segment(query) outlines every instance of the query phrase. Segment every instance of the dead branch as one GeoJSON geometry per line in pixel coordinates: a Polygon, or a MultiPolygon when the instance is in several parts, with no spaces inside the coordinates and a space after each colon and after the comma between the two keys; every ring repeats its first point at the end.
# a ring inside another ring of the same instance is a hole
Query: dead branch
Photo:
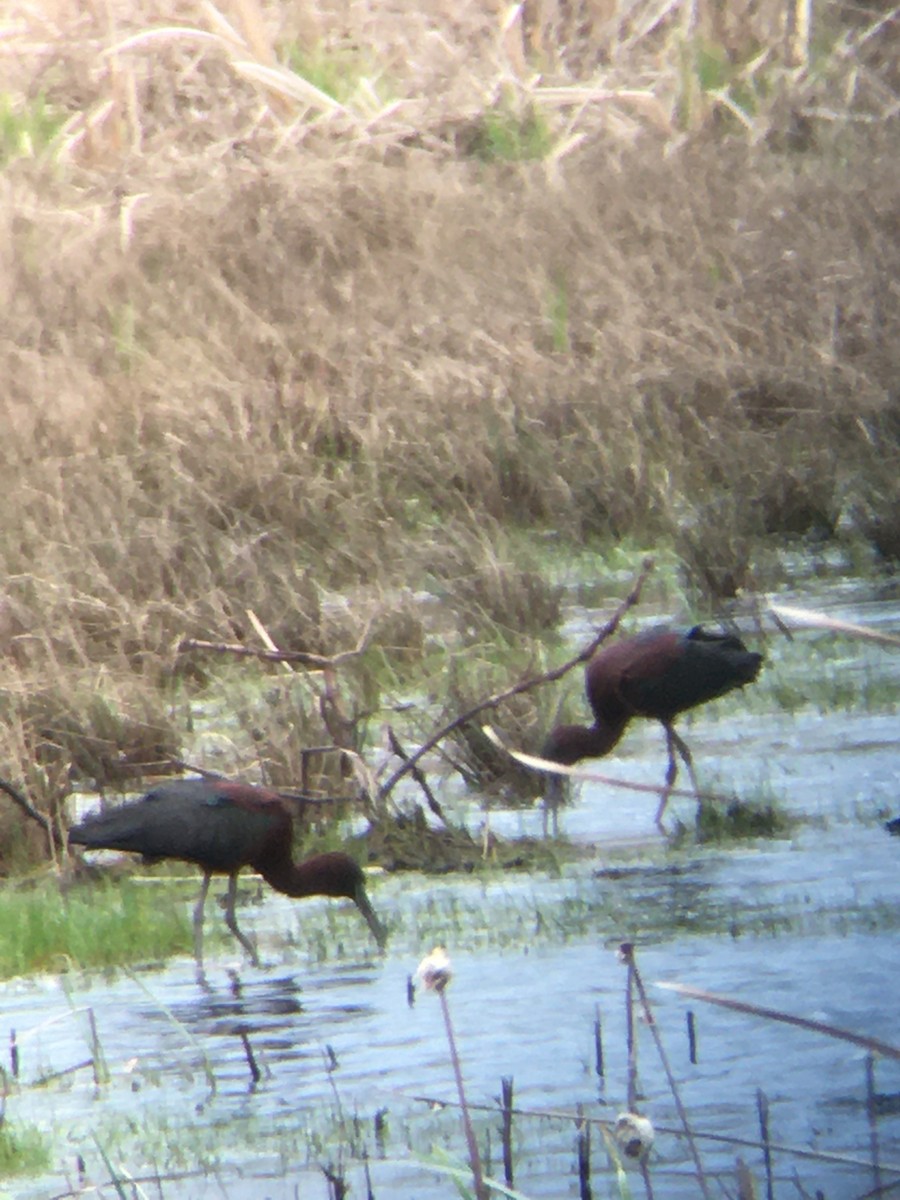
{"type": "Polygon", "coordinates": [[[575,656],[560,666],[536,676],[525,679],[510,688],[486,698],[441,728],[406,759],[381,787],[379,795],[383,800],[407,773],[411,772],[419,760],[450,733],[487,709],[494,709],[511,697],[533,689],[543,684],[556,681],[576,666],[589,660],[599,646],[615,632],[626,613],[639,602],[641,591],[654,566],[653,560],[647,557],[630,591],[614,613],[588,645],[575,656]]]}
{"type": "Polygon", "coordinates": [[[802,629],[820,629],[839,634],[871,641],[882,645],[894,647],[900,646],[900,636],[862,624],[846,621],[831,617],[826,613],[780,604],[769,604],[768,610],[780,631],[790,637],[793,630],[802,629]]]}
{"type": "Polygon", "coordinates": [[[19,808],[30,818],[39,824],[44,830],[47,836],[49,857],[58,868],[57,850],[64,848],[64,841],[58,824],[45,814],[36,809],[21,791],[8,781],[0,777],[0,790],[10,797],[19,808]]]}
{"type": "Polygon", "coordinates": [[[309,652],[284,650],[246,646],[240,643],[215,642],[192,638],[181,639],[176,648],[177,653],[182,654],[197,651],[254,658],[264,661],[279,663],[295,663],[316,669],[326,669],[335,667],[360,655],[367,648],[371,632],[371,621],[366,626],[356,647],[352,649],[339,652],[331,656],[320,655],[309,652]]]}
{"type": "MultiPolygon", "coordinates": [[[[430,811],[443,822],[445,826],[449,824],[440,804],[430,787],[424,774],[417,765],[412,765],[411,770],[412,777],[424,793],[430,811]]],[[[388,726],[387,731],[390,748],[393,754],[404,762],[408,761],[409,756],[399,740],[393,728],[388,726]]]]}
{"type": "Polygon", "coordinates": [[[689,998],[706,1002],[741,1013],[788,1024],[838,1040],[842,1040],[861,1047],[872,1053],[895,1060],[900,1060],[900,1047],[866,1035],[858,1034],[853,1031],[821,1021],[800,1016],[688,985],[667,981],[656,981],[655,985],[689,998]]]}
{"type": "Polygon", "coordinates": [[[15,786],[0,777],[0,790],[7,794],[26,815],[37,822],[50,835],[52,831],[50,819],[46,815],[35,809],[22,792],[18,790],[15,786]]]}

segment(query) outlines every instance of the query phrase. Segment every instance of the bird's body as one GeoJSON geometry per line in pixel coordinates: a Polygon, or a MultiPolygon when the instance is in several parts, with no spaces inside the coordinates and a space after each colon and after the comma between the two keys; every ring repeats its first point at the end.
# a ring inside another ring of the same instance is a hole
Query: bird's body
{"type": "Polygon", "coordinates": [[[755,680],[762,664],[762,655],[749,650],[736,635],[710,633],[697,626],[685,632],[657,626],[603,648],[589,661],[585,674],[586,694],[594,716],[593,726],[561,725],[553,728],[541,751],[544,758],[569,766],[587,757],[603,757],[619,742],[632,718],[658,719],[666,731],[669,765],[656,819],[658,826],[677,775],[676,749],[684,760],[697,790],[690,752],[673,727],[676,716],[755,680]]]}
{"type": "Polygon", "coordinates": [[[202,925],[204,905],[212,874],[225,874],[230,878],[226,906],[226,923],[256,963],[256,949],[238,928],[234,911],[238,871],[247,866],[258,872],[274,889],[292,897],[319,895],[353,899],[381,947],[386,933],[369,903],[360,866],[345,853],[320,854],[295,865],[292,855],[293,821],[301,802],[269,789],[217,779],[176,780],[157,786],[140,799],[89,817],[69,831],[69,842],[91,849],[109,849],[138,853],[146,860],[174,859],[195,863],[205,873],[194,915],[195,956],[202,965],[202,925]]]}

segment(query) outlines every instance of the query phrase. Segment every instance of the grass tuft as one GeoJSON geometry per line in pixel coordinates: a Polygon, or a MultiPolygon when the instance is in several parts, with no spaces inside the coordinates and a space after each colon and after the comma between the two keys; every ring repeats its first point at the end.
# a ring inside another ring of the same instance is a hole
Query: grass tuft
{"type": "Polygon", "coordinates": [[[695,834],[698,844],[722,843],[744,839],[779,837],[785,835],[791,827],[791,822],[784,812],[775,804],[735,799],[726,806],[701,802],[698,806],[695,821],[695,834]]]}
{"type": "Polygon", "coordinates": [[[468,154],[486,163],[511,162],[524,162],[544,159],[550,154],[553,144],[553,135],[546,117],[537,109],[529,108],[520,113],[501,105],[483,112],[470,132],[467,148],[468,154]]]}
{"type": "Polygon", "coordinates": [[[186,905],[161,903],[160,888],[168,885],[143,885],[126,878],[118,880],[104,880],[89,887],[77,884],[64,894],[51,880],[28,888],[5,887],[0,894],[0,978],[42,971],[57,971],[72,967],[84,968],[113,967],[128,963],[155,960],[192,951],[192,936],[186,905]]]}
{"type": "Polygon", "coordinates": [[[0,1179],[23,1175],[36,1176],[49,1169],[51,1161],[51,1148],[47,1135],[36,1127],[15,1122],[3,1121],[0,1125],[0,1179]]]}
{"type": "Polygon", "coordinates": [[[281,53],[290,69],[326,95],[343,104],[351,101],[372,72],[369,66],[361,58],[358,52],[341,48],[327,49],[320,46],[312,50],[305,48],[296,42],[291,42],[282,47],[281,53]]]}
{"type": "Polygon", "coordinates": [[[47,148],[63,127],[66,117],[40,93],[30,101],[8,94],[0,94],[0,167],[19,157],[33,158],[47,148]]]}

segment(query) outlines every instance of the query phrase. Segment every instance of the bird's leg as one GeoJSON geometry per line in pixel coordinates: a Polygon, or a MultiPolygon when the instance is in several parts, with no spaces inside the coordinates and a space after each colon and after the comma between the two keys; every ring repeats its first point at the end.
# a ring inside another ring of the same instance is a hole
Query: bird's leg
{"type": "Polygon", "coordinates": [[[565,794],[565,781],[562,775],[554,773],[548,773],[544,791],[542,811],[542,826],[544,839],[548,838],[548,817],[549,819],[549,827],[553,837],[557,838],[559,833],[558,818],[559,807],[564,802],[565,794]]]}
{"type": "Polygon", "coordinates": [[[700,799],[700,791],[694,769],[691,753],[687,745],[672,727],[671,732],[672,740],[688,770],[694,790],[698,800],[700,799]]]}
{"type": "Polygon", "coordinates": [[[663,722],[666,734],[668,758],[668,765],[665,780],[665,785],[660,796],[660,801],[655,818],[655,823],[660,832],[664,834],[665,830],[662,819],[671,791],[677,778],[677,762],[675,754],[676,746],[681,740],[675,732],[671,724],[663,722]]]}
{"type": "Polygon", "coordinates": [[[228,890],[226,898],[225,915],[226,925],[245,949],[249,955],[254,966],[259,966],[259,960],[256,948],[249,938],[244,935],[237,925],[235,910],[237,891],[237,872],[232,872],[229,876],[228,890]]]}
{"type": "Polygon", "coordinates": [[[211,880],[211,872],[204,872],[200,892],[194,908],[193,919],[194,953],[198,972],[203,972],[203,921],[205,904],[211,880]]]}
{"type": "Polygon", "coordinates": [[[699,802],[700,792],[693,764],[691,753],[686,743],[677,733],[671,724],[663,723],[666,731],[667,747],[669,759],[665,782],[655,820],[657,827],[663,832],[662,818],[672,789],[677,777],[677,761],[675,755],[676,750],[684,762],[688,770],[695,793],[699,802]]]}

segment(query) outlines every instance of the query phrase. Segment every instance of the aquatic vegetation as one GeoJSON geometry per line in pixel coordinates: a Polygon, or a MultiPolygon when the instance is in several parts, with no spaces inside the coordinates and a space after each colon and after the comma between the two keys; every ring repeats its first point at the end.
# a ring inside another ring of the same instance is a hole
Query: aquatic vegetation
{"type": "Polygon", "coordinates": [[[46,1133],[33,1126],[13,1121],[4,1120],[0,1125],[0,1180],[19,1175],[38,1175],[49,1168],[51,1160],[51,1142],[46,1133]]]}
{"type": "Polygon", "coordinates": [[[695,834],[698,842],[703,843],[715,842],[720,843],[743,838],[775,837],[784,834],[790,829],[791,821],[773,804],[736,799],[724,807],[718,804],[699,804],[695,822],[695,834]]]}
{"type": "Polygon", "coordinates": [[[158,959],[191,950],[191,936],[187,904],[173,902],[185,892],[177,885],[152,882],[148,887],[126,877],[97,881],[93,886],[75,885],[64,893],[53,878],[27,885],[0,887],[0,977],[80,967],[113,967],[128,963],[158,959]]]}
{"type": "MultiPolygon", "coordinates": [[[[24,1059],[33,1081],[18,1080],[24,1101],[35,1086],[47,1111],[67,1089],[92,1089],[96,1102],[79,1107],[68,1125],[51,1124],[45,1133],[52,1143],[78,1147],[91,1181],[161,1179],[165,1194],[188,1195],[192,1178],[215,1172],[226,1184],[238,1161],[241,1178],[295,1183],[326,1165],[352,1182],[371,1172],[374,1195],[403,1194],[410,1179],[420,1181],[441,1164],[458,1171],[465,1157],[455,1102],[432,1112],[426,1101],[435,1092],[444,1097],[446,1087],[417,1075],[385,1093],[382,1054],[361,1049],[354,1021],[409,1031],[407,1018],[394,1012],[404,977],[395,965],[388,991],[350,945],[351,966],[336,974],[291,972],[280,981],[224,976],[208,994],[180,984],[174,1005],[169,991],[179,977],[169,972],[161,986],[148,974],[132,975],[130,989],[114,988],[112,1009],[97,1008],[96,1029],[89,1032],[74,982],[67,987],[82,1042],[107,1064],[103,1074],[83,1063],[74,1076],[28,1050],[24,1059]],[[266,1118],[291,1072],[291,1120],[266,1118]],[[341,993],[335,1010],[330,991],[341,993]]],[[[764,954],[771,934],[827,932],[849,938],[876,928],[894,930],[900,917],[889,903],[851,905],[825,881],[813,904],[805,880],[791,893],[774,873],[768,883],[751,850],[737,879],[751,871],[756,886],[725,888],[720,873],[737,856],[700,848],[674,852],[659,844],[652,852],[624,854],[602,871],[573,863],[560,878],[499,874],[490,879],[396,877],[385,880],[378,904],[390,909],[394,951],[414,953],[423,941],[459,941],[475,970],[498,970],[512,982],[533,963],[527,978],[557,986],[544,971],[561,945],[573,941],[578,952],[580,988],[596,962],[606,1025],[607,1101],[632,1109],[615,1091],[625,1043],[613,1035],[621,992],[606,973],[611,947],[627,940],[659,960],[660,947],[670,944],[669,967],[681,979],[695,939],[713,939],[701,947],[704,963],[717,941],[764,935],[754,954],[764,954]]],[[[574,1111],[545,1113],[525,1093],[517,1099],[509,1141],[520,1191],[528,1196],[531,1171],[543,1181],[537,1194],[547,1195],[546,1180],[572,1176],[585,1155],[584,1125],[611,1126],[610,1111],[587,1106],[579,1122],[574,1111]]],[[[499,1111],[482,1076],[477,1104],[468,1100],[486,1181],[497,1176],[499,1111]]],[[[636,1169],[619,1144],[587,1172],[615,1187],[636,1169]]],[[[467,1045],[487,1018],[471,995],[455,1018],[464,1072],[467,1045]]],[[[583,1096],[590,1049],[602,1035],[583,1028],[584,1068],[572,1079],[573,1095],[583,1096]]],[[[340,929],[314,922],[333,958],[340,929]]],[[[527,1052],[521,1040],[502,1049],[512,1071],[527,1052]]],[[[576,997],[561,990],[549,1011],[566,1012],[576,997]]],[[[655,1080],[654,1124],[671,1133],[660,1117],[659,1080],[655,1080]]],[[[527,1036],[527,1003],[516,1019],[519,1040],[527,1036]]],[[[641,1083],[645,1089],[655,1076],[642,1058],[641,1083]]],[[[384,1054],[399,1054],[390,1033],[384,1054]]],[[[680,1081],[687,1069],[680,1057],[675,1072],[680,1081]]],[[[88,984],[100,1001],[101,981],[88,984]]],[[[754,958],[743,957],[740,978],[754,958]]],[[[697,1078],[689,1072],[685,1087],[695,1087],[697,1078]]]]}

